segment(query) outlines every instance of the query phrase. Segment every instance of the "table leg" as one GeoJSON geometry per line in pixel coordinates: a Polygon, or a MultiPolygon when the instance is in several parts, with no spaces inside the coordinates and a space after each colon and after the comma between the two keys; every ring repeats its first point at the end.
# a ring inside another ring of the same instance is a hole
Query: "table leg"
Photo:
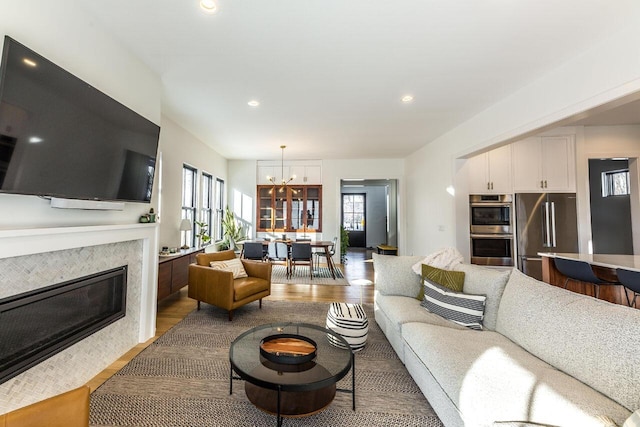
{"type": "Polygon", "coordinates": [[[325,256],[327,260],[327,264],[330,271],[334,280],[336,279],[335,270],[335,266],[329,253],[329,249],[327,245],[324,248],[325,256]]]}
{"type": "Polygon", "coordinates": [[[355,411],[356,409],[356,401],[355,392],[356,394],[355,385],[355,355],[352,351],[351,357],[352,361],[352,410],[355,411]]]}
{"type": "Polygon", "coordinates": [[[280,427],[282,426],[281,404],[281,387],[279,384],[278,388],[277,397],[277,426],[280,427]]]}
{"type": "Polygon", "coordinates": [[[229,394],[232,395],[233,379],[233,367],[231,367],[230,370],[230,376],[229,391],[230,389],[229,394]]]}

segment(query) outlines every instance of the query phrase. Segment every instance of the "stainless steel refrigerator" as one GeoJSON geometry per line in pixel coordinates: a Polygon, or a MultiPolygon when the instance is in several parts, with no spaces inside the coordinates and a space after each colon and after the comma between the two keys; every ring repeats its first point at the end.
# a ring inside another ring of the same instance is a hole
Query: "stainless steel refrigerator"
{"type": "Polygon", "coordinates": [[[563,252],[578,253],[578,244],[576,198],[575,193],[517,193],[515,199],[516,231],[518,267],[524,273],[540,280],[542,279],[542,260],[538,252],[563,252]]]}

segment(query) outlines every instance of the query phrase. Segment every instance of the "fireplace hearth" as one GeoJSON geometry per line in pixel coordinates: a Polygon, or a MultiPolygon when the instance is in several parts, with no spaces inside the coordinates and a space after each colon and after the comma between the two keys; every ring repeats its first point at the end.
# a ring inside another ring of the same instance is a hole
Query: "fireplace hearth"
{"type": "Polygon", "coordinates": [[[0,378],[0,384],[8,380],[125,316],[126,310],[127,265],[32,291],[0,299],[0,378]]]}

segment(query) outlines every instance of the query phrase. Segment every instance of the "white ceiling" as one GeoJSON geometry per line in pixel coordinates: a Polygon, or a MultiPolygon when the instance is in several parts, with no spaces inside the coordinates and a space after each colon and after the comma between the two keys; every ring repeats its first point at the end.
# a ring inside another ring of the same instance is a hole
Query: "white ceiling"
{"type": "Polygon", "coordinates": [[[285,157],[292,159],[369,158],[402,158],[616,31],[637,5],[637,0],[395,0],[218,0],[218,13],[209,16],[200,11],[197,0],[77,0],[77,5],[87,10],[93,24],[102,26],[160,76],[164,86],[162,111],[228,159],[280,159],[280,145],[287,145],[285,157]],[[407,93],[416,97],[411,104],[403,104],[399,99],[407,93]],[[252,98],[262,103],[255,109],[246,104],[252,98]]]}

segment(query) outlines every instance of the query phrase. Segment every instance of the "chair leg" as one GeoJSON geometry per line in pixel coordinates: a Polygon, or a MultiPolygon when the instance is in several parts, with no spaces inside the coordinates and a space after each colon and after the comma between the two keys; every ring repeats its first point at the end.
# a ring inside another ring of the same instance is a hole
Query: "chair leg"
{"type": "Polygon", "coordinates": [[[259,307],[261,310],[262,306],[262,299],[259,299],[259,307]]]}
{"type": "Polygon", "coordinates": [[[200,308],[201,300],[200,302],[198,299],[197,304],[197,309],[199,312],[200,308]]]}
{"type": "Polygon", "coordinates": [[[228,320],[231,321],[232,321],[233,317],[233,310],[229,310],[228,313],[228,320]]]}
{"type": "Polygon", "coordinates": [[[567,286],[570,279],[568,278],[566,278],[564,285],[564,289],[567,289],[567,286]]]}
{"type": "MultiPolygon", "coordinates": [[[[632,307],[632,302],[630,299],[628,291],[626,287],[623,287],[623,290],[625,294],[627,301],[629,307],[632,307]]],[[[634,297],[633,301],[635,304],[635,291],[634,293],[634,297]]]]}
{"type": "Polygon", "coordinates": [[[598,285],[594,283],[593,285],[594,289],[594,294],[596,299],[599,299],[599,285],[598,285]]]}

